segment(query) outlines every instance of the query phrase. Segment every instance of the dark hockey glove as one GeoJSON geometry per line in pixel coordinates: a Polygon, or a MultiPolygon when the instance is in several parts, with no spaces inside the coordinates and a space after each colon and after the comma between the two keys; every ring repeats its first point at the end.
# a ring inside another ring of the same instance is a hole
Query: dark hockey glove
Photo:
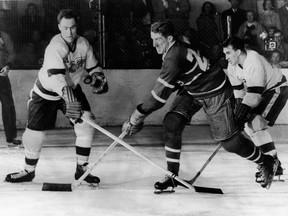
{"type": "Polygon", "coordinates": [[[251,107],[243,103],[242,103],[238,105],[237,104],[235,111],[235,121],[238,126],[239,130],[243,131],[244,130],[244,126],[247,121],[249,113],[250,113],[251,109],[251,107]]]}
{"type": "Polygon", "coordinates": [[[137,106],[136,110],[135,110],[127,121],[123,124],[122,128],[122,132],[124,132],[125,131],[128,135],[132,135],[138,133],[143,128],[144,124],[144,120],[147,116],[139,111],[139,107],[141,106],[137,106]]]}
{"type": "Polygon", "coordinates": [[[62,97],[65,101],[65,106],[66,110],[65,112],[65,116],[72,119],[75,119],[75,123],[79,122],[83,122],[81,120],[82,110],[82,106],[80,101],[78,101],[74,94],[73,90],[71,87],[65,86],[62,90],[63,94],[62,97]]]}
{"type": "Polygon", "coordinates": [[[108,92],[108,83],[106,78],[104,74],[100,72],[95,72],[90,76],[91,78],[86,77],[84,80],[84,83],[89,84],[93,87],[93,88],[92,92],[96,94],[102,94],[108,92]],[[90,81],[87,80],[90,79],[90,81]]]}

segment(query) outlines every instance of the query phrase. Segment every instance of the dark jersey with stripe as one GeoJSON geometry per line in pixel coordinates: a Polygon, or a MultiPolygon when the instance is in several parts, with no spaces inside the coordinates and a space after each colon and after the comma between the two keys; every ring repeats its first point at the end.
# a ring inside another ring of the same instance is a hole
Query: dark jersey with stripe
{"type": "Polygon", "coordinates": [[[164,106],[170,95],[181,87],[185,89],[192,96],[196,99],[207,98],[217,94],[224,89],[227,82],[226,74],[218,64],[210,65],[209,60],[203,56],[196,50],[192,49],[192,47],[184,43],[176,41],[163,56],[163,61],[160,74],[151,93],[143,102],[141,107],[143,112],[150,113],[164,106]]]}

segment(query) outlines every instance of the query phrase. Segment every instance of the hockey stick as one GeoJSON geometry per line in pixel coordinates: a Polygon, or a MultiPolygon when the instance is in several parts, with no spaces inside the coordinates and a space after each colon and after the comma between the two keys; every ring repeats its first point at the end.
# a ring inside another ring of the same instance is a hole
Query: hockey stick
{"type": "Polygon", "coordinates": [[[153,166],[170,176],[175,179],[183,185],[188,188],[197,192],[214,193],[219,194],[223,194],[223,192],[217,188],[210,188],[204,187],[194,186],[178,177],[179,176],[176,176],[171,172],[165,169],[164,169],[146,157],[141,154],[135,149],[127,143],[117,137],[94,122],[86,118],[82,117],[81,118],[81,119],[89,124],[115,141],[116,141],[131,151],[135,154],[149,163],[153,166]]]}
{"type": "MultiPolygon", "coordinates": [[[[222,147],[220,143],[219,143],[211,155],[207,160],[202,167],[197,173],[191,180],[187,180],[185,181],[192,185],[194,184],[194,183],[201,174],[206,167],[210,162],[219,150],[222,147]]],[[[214,191],[216,193],[223,194],[222,190],[219,188],[215,188],[214,191]]],[[[206,192],[204,191],[196,191],[199,192],[206,192]]],[[[204,188],[199,188],[202,189],[206,189],[204,188]]]]}
{"type": "MultiPolygon", "coordinates": [[[[114,141],[99,157],[86,171],[79,179],[74,181],[72,184],[54,183],[43,183],[42,190],[43,191],[65,191],[70,192],[72,191],[80,185],[81,183],[92,171],[107,154],[116,146],[118,142],[116,141],[114,141]]],[[[122,132],[119,137],[119,139],[123,139],[125,137],[126,133],[127,132],[122,132]]]]}

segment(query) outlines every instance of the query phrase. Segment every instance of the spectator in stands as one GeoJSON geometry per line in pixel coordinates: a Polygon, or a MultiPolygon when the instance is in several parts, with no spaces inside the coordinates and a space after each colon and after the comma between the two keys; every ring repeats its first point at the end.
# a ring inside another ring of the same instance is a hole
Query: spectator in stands
{"type": "Polygon", "coordinates": [[[0,99],[2,106],[2,115],[3,123],[6,139],[8,146],[16,147],[22,144],[21,140],[17,139],[16,115],[16,114],[12,92],[10,81],[8,75],[9,71],[15,60],[16,55],[14,48],[14,44],[9,34],[1,30],[0,33],[0,91],[0,99]]]}
{"type": "Polygon", "coordinates": [[[134,0],[132,1],[131,2],[131,17],[133,21],[133,26],[137,28],[143,28],[143,26],[149,26],[150,29],[151,19],[153,12],[151,0],[134,0]]]}
{"type": "Polygon", "coordinates": [[[166,6],[166,16],[171,22],[175,29],[176,34],[180,35],[184,33],[183,32],[189,28],[189,13],[191,9],[191,7],[189,1],[190,0],[167,0],[168,4],[166,6]]]}
{"type": "Polygon", "coordinates": [[[254,49],[259,52],[264,49],[264,45],[263,41],[260,37],[260,34],[265,31],[265,29],[260,23],[255,20],[255,13],[252,11],[247,11],[246,13],[247,21],[244,22],[239,28],[237,36],[245,41],[248,45],[248,47],[254,49]]]}
{"type": "Polygon", "coordinates": [[[239,28],[246,20],[246,11],[240,8],[239,9],[240,1],[241,0],[227,0],[230,2],[231,6],[229,9],[222,12],[222,26],[224,35],[224,39],[226,39],[228,35],[227,28],[227,16],[230,16],[232,25],[231,26],[231,32],[232,36],[236,36],[238,32],[239,28]]]}
{"type": "Polygon", "coordinates": [[[280,52],[277,50],[276,50],[271,53],[271,57],[270,57],[269,61],[273,67],[274,68],[281,68],[281,65],[279,64],[281,61],[282,57],[281,52],[280,52]]]}
{"type": "Polygon", "coordinates": [[[274,40],[275,40],[277,45],[276,46],[276,50],[280,52],[282,58],[280,60],[279,65],[282,67],[288,67],[288,44],[283,41],[283,35],[281,31],[279,30],[278,30],[274,32],[274,40]]]}
{"type": "Polygon", "coordinates": [[[36,4],[31,2],[29,3],[28,3],[26,8],[25,10],[25,14],[22,18],[22,31],[24,39],[24,41],[28,41],[32,36],[32,34],[35,30],[39,31],[40,34],[43,26],[42,19],[39,14],[38,8],[36,4]]]}
{"type": "Polygon", "coordinates": [[[275,7],[275,2],[272,0],[264,0],[262,5],[263,7],[264,12],[260,14],[259,19],[259,23],[263,25],[266,29],[267,30],[271,27],[275,27],[280,30],[281,30],[281,26],[280,21],[279,14],[274,11],[275,7]]]}
{"type": "Polygon", "coordinates": [[[152,0],[153,18],[152,16],[153,22],[154,22],[162,20],[165,20],[166,18],[166,9],[168,6],[168,0],[152,0]]]}
{"type": "Polygon", "coordinates": [[[279,7],[278,12],[280,20],[283,36],[283,40],[287,43],[288,43],[288,0],[284,0],[284,4],[280,9],[279,7]]]}
{"type": "Polygon", "coordinates": [[[142,41],[149,40],[150,42],[150,28],[153,12],[151,0],[134,0],[132,1],[131,2],[131,13],[132,25],[133,37],[134,35],[136,41],[142,41]],[[139,32],[143,33],[140,35],[137,33],[139,32]],[[139,39],[138,35],[139,36],[141,37],[139,39]]]}
{"type": "Polygon", "coordinates": [[[31,34],[31,38],[24,43],[20,50],[20,51],[17,56],[17,66],[22,68],[29,69],[37,69],[41,67],[43,62],[45,49],[49,42],[41,37],[40,32],[36,30],[33,30],[31,34]]]}
{"type": "Polygon", "coordinates": [[[212,47],[217,44],[218,44],[219,40],[219,33],[217,25],[215,20],[216,10],[216,6],[212,3],[208,1],[203,3],[202,7],[202,11],[200,15],[197,19],[196,22],[198,31],[199,41],[210,47],[212,47]]]}

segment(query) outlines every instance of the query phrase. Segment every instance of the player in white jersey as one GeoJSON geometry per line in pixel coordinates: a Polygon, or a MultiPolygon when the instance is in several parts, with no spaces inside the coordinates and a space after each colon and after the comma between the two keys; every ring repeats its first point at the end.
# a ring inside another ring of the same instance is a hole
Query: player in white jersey
{"type": "MultiPolygon", "coordinates": [[[[224,46],[223,50],[229,63],[227,72],[231,83],[233,87],[236,100],[235,114],[239,125],[244,129],[245,125],[245,131],[251,138],[255,144],[264,154],[268,154],[274,157],[276,166],[278,165],[275,175],[280,176],[284,173],[277,155],[274,142],[268,130],[268,126],[272,127],[286,103],[288,98],[288,84],[286,78],[278,68],[273,68],[272,66],[263,56],[252,50],[245,50],[243,41],[241,39],[234,37],[236,38],[230,38],[224,42],[224,46]]],[[[261,177],[258,171],[256,174],[256,181],[261,181],[261,177]]]]}
{"type": "MultiPolygon", "coordinates": [[[[101,67],[93,54],[93,50],[88,41],[77,34],[77,25],[78,17],[71,9],[62,9],[57,17],[60,34],[53,37],[46,49],[44,59],[43,65],[39,72],[33,88],[30,94],[30,98],[28,102],[28,119],[27,126],[22,138],[25,150],[25,163],[24,170],[16,173],[7,174],[5,181],[14,183],[17,182],[27,182],[32,181],[35,176],[35,171],[40,155],[41,149],[47,130],[54,128],[57,116],[57,110],[61,110],[70,120],[73,125],[76,136],[76,153],[77,163],[75,175],[75,179],[79,179],[83,173],[87,170],[88,161],[91,149],[92,139],[93,141],[94,128],[80,119],[82,115],[91,119],[95,119],[91,111],[90,106],[79,84],[81,78],[83,74],[88,72],[90,74],[92,81],[91,85],[94,93],[104,93],[108,91],[108,84],[101,67]]],[[[84,179],[89,183],[99,183],[100,179],[96,176],[90,174],[84,179]]]]}

